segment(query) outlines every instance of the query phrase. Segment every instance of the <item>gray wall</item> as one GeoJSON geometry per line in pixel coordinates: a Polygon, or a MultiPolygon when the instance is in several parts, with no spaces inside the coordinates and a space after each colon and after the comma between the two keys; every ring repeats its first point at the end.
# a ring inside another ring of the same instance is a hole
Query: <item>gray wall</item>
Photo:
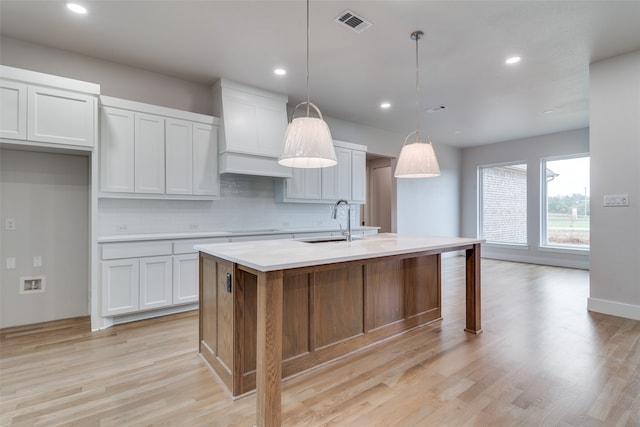
{"type": "Polygon", "coordinates": [[[590,128],[591,150],[591,264],[589,309],[596,311],[640,320],[640,229],[640,50],[632,53],[593,64],[590,68],[590,128]],[[603,207],[603,196],[609,194],[629,194],[629,207],[603,207]]]}
{"type": "Polygon", "coordinates": [[[16,269],[1,268],[0,305],[0,328],[85,315],[89,313],[88,291],[89,287],[89,240],[88,236],[89,218],[89,157],[0,149],[0,218],[16,218],[16,231],[7,231],[3,225],[1,232],[0,259],[4,260],[8,257],[16,257],[16,269]],[[20,276],[46,276],[46,292],[24,295],[19,294],[20,276]],[[33,256],[41,256],[43,264],[41,268],[33,268],[33,256]]]}
{"type": "Polygon", "coordinates": [[[442,175],[433,178],[397,179],[397,233],[406,234],[441,236],[460,236],[460,192],[461,160],[460,149],[447,146],[434,146],[442,175]]]}
{"type": "Polygon", "coordinates": [[[477,208],[478,198],[477,183],[479,166],[511,162],[524,162],[528,164],[527,172],[528,224],[527,232],[529,245],[525,247],[509,247],[494,245],[483,245],[483,255],[489,257],[517,261],[582,268],[589,268],[589,255],[580,252],[565,250],[558,252],[552,249],[539,248],[540,242],[540,202],[541,198],[540,163],[543,158],[563,156],[589,152],[589,137],[588,128],[558,133],[464,149],[462,155],[462,235],[469,237],[478,237],[478,222],[477,208]]]}
{"type": "Polygon", "coordinates": [[[3,65],[101,84],[101,94],[131,100],[210,115],[213,109],[210,85],[193,83],[153,72],[116,63],[106,61],[58,49],[51,48],[3,36],[0,40],[0,60],[3,65]]]}

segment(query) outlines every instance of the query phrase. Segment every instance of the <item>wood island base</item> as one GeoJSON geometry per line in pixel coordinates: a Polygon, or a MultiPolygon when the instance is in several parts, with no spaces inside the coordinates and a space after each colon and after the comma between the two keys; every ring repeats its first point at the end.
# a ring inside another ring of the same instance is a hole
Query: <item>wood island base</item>
{"type": "MultiPolygon", "coordinates": [[[[440,254],[420,256],[400,256],[292,269],[282,271],[282,377],[286,378],[395,335],[441,319],[440,266],[440,254]]],[[[201,252],[201,317],[200,352],[235,397],[256,389],[257,317],[270,317],[268,312],[274,308],[272,302],[264,315],[258,315],[258,281],[263,273],[201,252]]]]}
{"type": "Polygon", "coordinates": [[[337,243],[333,246],[311,246],[301,241],[271,241],[201,245],[195,246],[200,252],[200,320],[199,351],[203,358],[219,376],[235,398],[256,389],[256,421],[258,426],[281,426],[281,379],[307,370],[388,338],[437,320],[441,318],[441,253],[449,251],[466,251],[466,331],[475,334],[481,332],[480,263],[480,240],[464,238],[415,237],[381,233],[358,241],[337,243]]]}

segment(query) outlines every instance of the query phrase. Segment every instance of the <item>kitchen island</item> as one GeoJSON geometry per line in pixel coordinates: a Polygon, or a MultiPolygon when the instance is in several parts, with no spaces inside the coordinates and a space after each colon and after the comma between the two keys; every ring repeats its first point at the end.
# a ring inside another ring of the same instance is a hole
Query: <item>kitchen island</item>
{"type": "Polygon", "coordinates": [[[281,380],[408,330],[441,319],[441,294],[440,257],[443,252],[464,250],[466,254],[466,332],[480,333],[480,239],[417,237],[391,234],[378,234],[351,241],[332,241],[314,242],[295,240],[226,243],[195,246],[200,252],[200,319],[199,352],[236,397],[255,389],[257,394],[257,426],[279,426],[281,422],[281,380]]]}

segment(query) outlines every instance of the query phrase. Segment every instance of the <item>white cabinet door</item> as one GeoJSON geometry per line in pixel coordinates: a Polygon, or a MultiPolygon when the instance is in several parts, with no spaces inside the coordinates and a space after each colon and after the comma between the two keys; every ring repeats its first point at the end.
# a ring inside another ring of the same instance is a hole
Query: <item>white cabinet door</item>
{"type": "Polygon", "coordinates": [[[286,198],[289,199],[316,200],[320,200],[322,195],[321,186],[322,186],[321,173],[321,169],[312,169],[292,168],[293,177],[286,180],[286,198]]]}
{"type": "Polygon", "coordinates": [[[0,80],[0,137],[25,140],[27,136],[26,124],[27,114],[27,85],[8,81],[0,80]]]}
{"type": "Polygon", "coordinates": [[[304,169],[305,173],[305,198],[313,200],[320,200],[322,196],[321,185],[322,185],[321,174],[321,169],[315,168],[310,169],[304,169]]]}
{"type": "Polygon", "coordinates": [[[172,292],[172,256],[162,256],[160,257],[140,258],[140,308],[141,310],[168,306],[172,304],[173,297],[172,292]]]}
{"type": "Polygon", "coordinates": [[[95,115],[97,102],[95,97],[66,91],[35,86],[28,86],[27,131],[27,140],[89,147],[94,147],[95,115]]]}
{"type": "Polygon", "coordinates": [[[218,168],[217,158],[218,148],[218,128],[210,125],[198,123],[193,123],[193,195],[202,195],[219,196],[218,168]]]}
{"type": "Polygon", "coordinates": [[[111,316],[133,312],[138,310],[139,306],[139,264],[138,259],[125,259],[121,260],[116,260],[102,261],[102,280],[101,284],[102,294],[102,316],[111,316]]]}
{"type": "Polygon", "coordinates": [[[100,183],[101,191],[108,192],[134,192],[134,112],[107,107],[103,107],[101,113],[100,167],[100,183]]]}
{"type": "Polygon", "coordinates": [[[173,258],[173,304],[179,304],[199,301],[199,258],[197,253],[192,254],[174,255],[173,258]]]}
{"type": "Polygon", "coordinates": [[[165,192],[165,139],[164,118],[158,116],[146,114],[136,113],[135,118],[135,193],[142,193],[161,194],[165,192]]]}
{"type": "Polygon", "coordinates": [[[352,190],[351,199],[353,203],[366,203],[366,153],[362,151],[352,151],[352,168],[351,172],[352,182],[351,186],[352,190]]]}
{"type": "Polygon", "coordinates": [[[335,147],[337,161],[337,165],[332,167],[322,169],[322,199],[334,202],[341,199],[351,201],[351,160],[352,150],[339,147],[335,147]]]}
{"type": "Polygon", "coordinates": [[[193,130],[192,123],[187,121],[167,118],[165,120],[166,138],[165,142],[166,164],[166,194],[193,194],[193,173],[192,169],[193,155],[193,130]]]}
{"type": "Polygon", "coordinates": [[[292,171],[293,177],[285,180],[286,190],[286,198],[293,199],[304,199],[305,192],[304,190],[305,178],[304,169],[298,168],[293,168],[292,171]]]}

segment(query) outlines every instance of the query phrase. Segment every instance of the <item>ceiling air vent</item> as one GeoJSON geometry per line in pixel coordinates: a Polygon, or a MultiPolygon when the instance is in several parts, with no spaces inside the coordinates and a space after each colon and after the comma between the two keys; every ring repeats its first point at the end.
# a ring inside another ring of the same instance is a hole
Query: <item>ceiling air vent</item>
{"type": "Polygon", "coordinates": [[[356,33],[360,33],[366,29],[372,26],[373,24],[350,10],[346,10],[337,17],[335,19],[336,22],[340,24],[345,26],[356,33]]]}

